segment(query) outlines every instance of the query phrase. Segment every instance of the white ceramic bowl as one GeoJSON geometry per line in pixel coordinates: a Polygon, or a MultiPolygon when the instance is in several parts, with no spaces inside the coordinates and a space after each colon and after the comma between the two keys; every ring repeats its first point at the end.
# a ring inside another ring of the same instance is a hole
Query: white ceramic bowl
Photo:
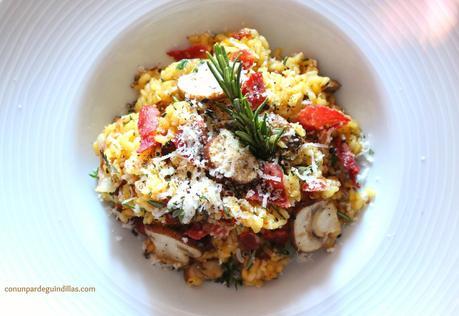
{"type": "Polygon", "coordinates": [[[256,315],[261,314],[414,314],[435,312],[458,313],[458,274],[451,268],[459,262],[454,243],[459,241],[457,205],[457,138],[453,133],[453,120],[458,118],[458,93],[452,89],[458,78],[459,64],[452,55],[459,40],[457,27],[444,24],[450,14],[436,20],[430,17],[458,8],[445,0],[441,12],[432,13],[436,6],[420,7],[418,2],[396,1],[344,4],[337,1],[326,4],[295,1],[207,1],[139,2],[134,1],[28,2],[3,1],[0,5],[0,62],[1,78],[0,139],[2,176],[0,182],[3,219],[0,242],[7,255],[0,262],[0,269],[9,273],[0,277],[1,287],[23,285],[71,285],[96,286],[97,293],[33,295],[0,293],[0,302],[17,311],[60,311],[65,313],[150,314],[256,315]],[[360,122],[376,153],[367,184],[378,191],[377,199],[357,223],[346,229],[335,253],[315,255],[313,262],[291,264],[279,279],[260,289],[246,288],[235,291],[214,283],[195,290],[185,287],[181,274],[152,267],[142,256],[141,241],[110,218],[94,192],[94,182],[87,174],[98,164],[90,146],[98,133],[136,97],[129,87],[138,66],[169,63],[166,50],[186,44],[185,35],[209,30],[214,32],[237,29],[243,26],[254,27],[269,40],[272,48],[282,47],[285,53],[303,51],[308,56],[318,59],[321,72],[343,83],[337,101],[360,122]],[[434,32],[439,22],[445,36],[434,32]],[[432,28],[431,34],[417,31],[432,28]]]}

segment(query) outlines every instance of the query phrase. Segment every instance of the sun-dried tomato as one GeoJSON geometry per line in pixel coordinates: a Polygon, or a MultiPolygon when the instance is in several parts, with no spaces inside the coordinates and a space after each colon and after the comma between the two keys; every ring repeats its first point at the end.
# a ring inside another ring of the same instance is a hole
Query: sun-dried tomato
{"type": "Polygon", "coordinates": [[[354,185],[359,186],[357,182],[357,176],[360,171],[360,167],[357,163],[355,156],[351,151],[347,143],[343,141],[338,140],[334,142],[336,153],[336,157],[337,155],[339,161],[343,167],[347,172],[350,178],[354,185]]]}
{"type": "Polygon", "coordinates": [[[203,238],[209,234],[203,227],[200,223],[193,223],[189,229],[185,231],[185,233],[184,234],[194,240],[199,240],[203,238]]]}
{"type": "Polygon", "coordinates": [[[207,58],[207,53],[209,49],[206,45],[197,44],[181,50],[171,50],[167,52],[167,56],[168,55],[173,58],[177,61],[184,59],[203,58],[207,58]]]}
{"type": "Polygon", "coordinates": [[[152,147],[158,145],[154,138],[156,134],[156,130],[158,126],[158,118],[160,114],[156,106],[152,105],[146,105],[141,108],[139,115],[138,124],[138,128],[141,140],[140,146],[138,152],[140,153],[152,147]]]}
{"type": "Polygon", "coordinates": [[[247,100],[252,104],[251,108],[254,110],[260,106],[266,98],[266,89],[264,84],[263,77],[261,73],[256,72],[251,75],[244,83],[242,87],[242,93],[247,96],[247,100]]]}
{"type": "Polygon", "coordinates": [[[255,61],[255,57],[247,50],[244,49],[237,52],[231,54],[230,59],[234,61],[237,58],[239,58],[239,60],[242,64],[243,69],[248,69],[252,67],[254,65],[255,61]]]}
{"type": "MultiPolygon", "coordinates": [[[[262,183],[261,187],[268,195],[267,203],[283,208],[289,208],[291,205],[289,201],[287,192],[283,181],[284,175],[282,169],[279,164],[275,163],[265,163],[262,168],[262,171],[265,176],[262,179],[262,183]]],[[[247,197],[248,200],[260,203],[264,200],[263,199],[261,192],[254,192],[253,194],[247,197]]]]}
{"type": "Polygon", "coordinates": [[[349,122],[351,119],[342,112],[335,109],[330,108],[326,106],[315,105],[313,106],[307,106],[301,110],[298,114],[296,119],[305,129],[310,130],[318,130],[340,126],[349,122]]]}
{"type": "Polygon", "coordinates": [[[254,233],[249,231],[246,231],[241,233],[238,237],[239,247],[240,245],[241,250],[246,251],[250,251],[258,249],[260,245],[260,240],[258,236],[254,233]]]}
{"type": "Polygon", "coordinates": [[[243,29],[238,32],[234,32],[230,34],[230,37],[232,37],[238,40],[240,40],[244,38],[252,38],[252,35],[249,30],[243,29]]]}
{"type": "Polygon", "coordinates": [[[269,241],[278,246],[282,246],[286,244],[289,240],[290,233],[289,230],[288,225],[284,225],[284,227],[274,230],[265,230],[267,229],[262,230],[262,234],[265,239],[269,241]]]}

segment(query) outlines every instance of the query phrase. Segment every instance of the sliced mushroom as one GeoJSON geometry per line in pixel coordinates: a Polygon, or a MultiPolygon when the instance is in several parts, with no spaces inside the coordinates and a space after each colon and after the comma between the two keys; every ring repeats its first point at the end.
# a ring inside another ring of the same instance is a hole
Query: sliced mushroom
{"type": "Polygon", "coordinates": [[[331,79],[330,80],[325,86],[323,89],[324,92],[332,93],[338,90],[341,86],[341,85],[337,80],[331,79]]]}
{"type": "Polygon", "coordinates": [[[336,238],[341,232],[341,226],[337,214],[337,209],[333,204],[329,203],[319,210],[314,213],[312,219],[312,224],[313,232],[317,237],[326,238],[336,238]]]}
{"type": "Polygon", "coordinates": [[[312,229],[312,218],[313,212],[322,207],[322,203],[320,202],[304,208],[299,211],[294,222],[293,229],[293,233],[294,243],[298,251],[305,252],[311,252],[320,249],[322,245],[322,241],[313,234],[312,229]]]}
{"type": "Polygon", "coordinates": [[[222,97],[224,93],[209,68],[207,63],[202,63],[197,66],[196,71],[180,77],[178,81],[177,85],[179,89],[186,97],[199,100],[208,99],[217,99],[222,97]]]}
{"type": "Polygon", "coordinates": [[[200,257],[202,253],[197,247],[183,241],[180,235],[174,231],[162,226],[156,225],[145,226],[145,232],[155,246],[155,255],[162,261],[169,263],[177,263],[181,265],[185,265],[189,263],[190,257],[195,258],[200,257]]]}
{"type": "Polygon", "coordinates": [[[210,172],[211,176],[228,178],[239,184],[246,184],[255,180],[258,176],[259,165],[257,159],[252,154],[248,148],[242,146],[238,139],[229,131],[223,128],[218,135],[208,143],[205,150],[205,154],[211,168],[210,172]]]}
{"type": "Polygon", "coordinates": [[[335,206],[332,203],[318,202],[315,204],[305,207],[299,211],[294,222],[294,227],[293,231],[294,243],[299,252],[311,252],[323,247],[327,248],[332,247],[337,236],[341,233],[341,226],[337,216],[337,211],[335,206]]]}

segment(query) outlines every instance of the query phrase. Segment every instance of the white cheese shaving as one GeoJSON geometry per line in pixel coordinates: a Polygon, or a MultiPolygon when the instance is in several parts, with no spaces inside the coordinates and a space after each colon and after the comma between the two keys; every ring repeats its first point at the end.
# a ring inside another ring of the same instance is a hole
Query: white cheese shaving
{"type": "Polygon", "coordinates": [[[262,195],[262,207],[265,208],[267,207],[269,196],[270,198],[270,193],[266,193],[262,195]]]}
{"type": "Polygon", "coordinates": [[[163,156],[153,158],[152,161],[157,162],[163,161],[173,157],[177,155],[176,154],[175,152],[172,152],[163,156]]]}
{"type": "Polygon", "coordinates": [[[268,180],[276,182],[281,182],[281,178],[277,176],[273,176],[266,174],[262,173],[261,172],[260,177],[266,180],[268,180]]]}
{"type": "Polygon", "coordinates": [[[221,196],[222,186],[219,184],[208,178],[203,174],[195,173],[190,180],[183,180],[178,187],[175,195],[168,202],[167,206],[169,210],[179,209],[183,210],[183,218],[182,223],[189,223],[193,217],[198,212],[205,211],[208,213],[219,212],[222,204],[221,196]]]}

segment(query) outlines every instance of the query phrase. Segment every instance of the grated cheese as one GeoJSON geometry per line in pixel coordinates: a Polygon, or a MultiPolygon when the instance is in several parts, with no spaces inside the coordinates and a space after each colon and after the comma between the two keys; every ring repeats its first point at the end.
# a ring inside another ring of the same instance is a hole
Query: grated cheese
{"type": "Polygon", "coordinates": [[[214,181],[208,178],[203,173],[195,172],[190,180],[185,180],[180,183],[175,194],[169,201],[167,205],[169,210],[179,209],[183,210],[183,218],[182,223],[186,224],[190,222],[197,212],[205,211],[208,213],[214,213],[219,212],[222,204],[221,196],[222,186],[214,181]]]}
{"type": "Polygon", "coordinates": [[[199,167],[205,167],[207,161],[203,157],[204,143],[203,145],[204,131],[202,127],[205,123],[201,120],[196,120],[189,124],[183,125],[180,128],[180,132],[177,137],[180,145],[175,152],[180,155],[199,167]]]}

